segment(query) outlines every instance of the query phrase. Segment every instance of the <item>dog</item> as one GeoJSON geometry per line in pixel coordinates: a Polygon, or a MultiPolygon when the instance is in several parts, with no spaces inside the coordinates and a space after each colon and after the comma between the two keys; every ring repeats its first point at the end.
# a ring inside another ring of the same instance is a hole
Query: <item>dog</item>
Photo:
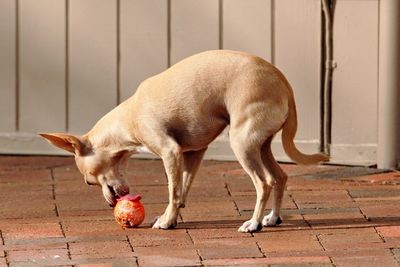
{"type": "Polygon", "coordinates": [[[184,59],[161,73],[143,81],[133,95],[101,118],[89,132],[81,136],[57,133],[44,133],[40,135],[59,148],[74,153],[77,166],[88,185],[99,185],[106,200],[111,206],[115,205],[117,197],[129,194],[129,186],[121,173],[131,155],[137,153],[153,153],[162,159],[168,180],[169,203],[164,213],[153,223],[153,228],[166,229],[176,226],[179,209],[184,207],[189,190],[209,144],[229,125],[229,137],[231,147],[240,164],[253,181],[257,196],[253,216],[239,228],[239,232],[251,232],[260,231],[263,226],[273,226],[282,223],[280,212],[287,176],[276,162],[271,151],[271,143],[275,134],[282,129],[282,141],[284,150],[293,161],[302,164],[315,164],[329,159],[327,155],[320,153],[308,155],[299,152],[293,141],[297,128],[297,117],[293,91],[287,80],[277,68],[259,57],[243,52],[224,50],[216,50],[199,53],[184,59]],[[271,212],[263,218],[265,206],[272,189],[274,189],[273,207],[271,212]]]}

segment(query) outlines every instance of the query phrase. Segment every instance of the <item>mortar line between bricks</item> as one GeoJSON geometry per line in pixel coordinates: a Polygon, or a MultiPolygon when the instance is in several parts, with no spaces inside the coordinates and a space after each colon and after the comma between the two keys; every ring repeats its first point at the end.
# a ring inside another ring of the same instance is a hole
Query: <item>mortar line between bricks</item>
{"type": "Polygon", "coordinates": [[[10,262],[8,258],[8,251],[4,251],[5,260],[8,267],[10,266],[10,262]]]}
{"type": "Polygon", "coordinates": [[[240,210],[236,202],[232,197],[232,195],[230,191],[227,183],[225,182],[224,181],[225,189],[226,189],[229,196],[235,207],[235,208],[237,211],[240,217],[241,216],[243,215],[240,212],[240,210]]]}
{"type": "Polygon", "coordinates": [[[5,245],[4,236],[3,238],[3,233],[0,229],[0,236],[3,247],[5,245]]]}
{"type": "MultiPolygon", "coordinates": [[[[197,254],[200,260],[201,266],[204,266],[203,262],[203,258],[202,258],[198,249],[194,249],[196,250],[196,254],[197,254]]],[[[186,234],[189,236],[189,240],[190,239],[192,244],[195,245],[195,243],[191,235],[190,234],[188,229],[184,229],[186,230],[186,234]]]]}
{"type": "MultiPolygon", "coordinates": [[[[129,245],[132,252],[134,252],[134,248],[129,237],[130,236],[126,236],[126,239],[129,245]]],[[[139,266],[139,261],[137,256],[135,256],[135,261],[137,266],[139,267],[140,265],[139,266]]]]}
{"type": "Polygon", "coordinates": [[[351,199],[354,204],[356,204],[356,206],[361,215],[363,216],[366,221],[370,221],[370,219],[365,215],[367,214],[364,214],[359,206],[350,193],[348,189],[346,189],[347,194],[351,199]]]}
{"type": "Polygon", "coordinates": [[[326,250],[322,243],[320,238],[321,234],[317,234],[315,235],[317,239],[317,240],[321,247],[322,247],[323,251],[327,251],[326,250]]]}
{"type": "MultiPolygon", "coordinates": [[[[71,259],[72,261],[72,256],[70,250],[70,246],[69,242],[66,242],[67,251],[67,255],[70,261],[71,259]]],[[[63,235],[65,236],[64,231],[62,228],[63,235]]]]}
{"type": "Polygon", "coordinates": [[[391,248],[390,251],[396,262],[400,265],[400,257],[397,257],[394,252],[393,250],[396,248],[391,248]]]}
{"type": "Polygon", "coordinates": [[[130,239],[129,236],[126,236],[127,240],[132,252],[134,252],[134,249],[130,239]]]}
{"type": "Polygon", "coordinates": [[[384,243],[386,243],[386,241],[383,236],[378,232],[380,231],[378,231],[376,226],[373,226],[373,228],[376,233],[382,241],[384,243]]]}
{"type": "MultiPolygon", "coordinates": [[[[258,249],[263,256],[263,258],[266,258],[266,256],[267,258],[266,253],[263,252],[257,240],[256,242],[255,242],[258,249]]],[[[252,232],[253,238],[254,236],[252,232]]]]}
{"type": "MultiPolygon", "coordinates": [[[[4,252],[5,260],[8,267],[10,264],[8,260],[8,254],[6,250],[2,251],[4,252]]],[[[4,245],[5,247],[5,243],[3,233],[0,229],[0,235],[3,247],[4,245]]]]}
{"type": "Polygon", "coordinates": [[[59,213],[58,208],[56,201],[55,184],[54,169],[52,168],[50,169],[50,173],[52,180],[52,196],[54,203],[54,209],[57,217],[59,217],[59,213]]]}
{"type": "MultiPolygon", "coordinates": [[[[325,253],[327,253],[327,251],[323,244],[322,243],[320,238],[321,234],[317,234],[315,235],[316,237],[318,242],[322,248],[325,253]]],[[[328,256],[330,262],[333,267],[335,267],[336,266],[333,261],[332,257],[328,256]]]]}
{"type": "Polygon", "coordinates": [[[293,195],[291,193],[287,192],[287,194],[294,204],[297,210],[301,210],[300,209],[298,205],[293,197],[293,195]]]}

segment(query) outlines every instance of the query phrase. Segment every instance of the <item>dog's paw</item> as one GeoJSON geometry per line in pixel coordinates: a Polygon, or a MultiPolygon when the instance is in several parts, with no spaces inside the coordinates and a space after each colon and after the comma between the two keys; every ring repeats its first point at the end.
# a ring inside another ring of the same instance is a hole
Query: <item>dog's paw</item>
{"type": "Polygon", "coordinates": [[[270,213],[263,218],[262,222],[263,226],[270,227],[280,225],[282,222],[282,218],[279,216],[274,215],[272,211],[270,213]]]}
{"type": "Polygon", "coordinates": [[[242,226],[238,229],[238,232],[246,233],[250,233],[254,232],[259,231],[262,229],[262,224],[258,222],[255,220],[250,220],[245,222],[244,222],[242,226]]]}
{"type": "Polygon", "coordinates": [[[156,218],[154,223],[152,227],[154,229],[171,229],[175,228],[177,224],[176,220],[174,221],[169,222],[165,220],[162,219],[163,217],[164,216],[156,218]]]}

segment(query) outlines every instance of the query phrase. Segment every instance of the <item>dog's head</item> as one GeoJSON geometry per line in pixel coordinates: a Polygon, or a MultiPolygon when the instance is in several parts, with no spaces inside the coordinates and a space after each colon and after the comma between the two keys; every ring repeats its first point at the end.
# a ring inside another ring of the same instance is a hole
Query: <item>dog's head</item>
{"type": "Polygon", "coordinates": [[[80,172],[83,174],[86,184],[91,185],[97,185],[101,187],[105,200],[112,206],[116,205],[117,197],[125,195],[129,193],[129,187],[127,182],[123,175],[123,171],[130,155],[129,151],[122,149],[112,149],[105,147],[94,147],[86,136],[79,136],[57,133],[47,134],[49,133],[42,133],[41,136],[48,140],[51,144],[74,154],[76,164],[80,172]]]}

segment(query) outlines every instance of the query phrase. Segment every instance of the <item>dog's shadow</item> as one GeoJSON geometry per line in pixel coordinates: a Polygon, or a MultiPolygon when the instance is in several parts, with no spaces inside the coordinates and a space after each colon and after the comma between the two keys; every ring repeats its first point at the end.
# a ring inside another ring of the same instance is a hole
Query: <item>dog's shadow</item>
{"type": "MultiPolygon", "coordinates": [[[[334,218],[326,219],[304,220],[290,220],[284,221],[281,225],[270,227],[264,227],[262,232],[275,231],[292,231],[307,230],[330,229],[359,228],[389,226],[398,226],[400,219],[397,215],[390,217],[375,217],[367,219],[363,218],[358,219],[350,218],[334,218]]],[[[238,219],[227,219],[225,220],[218,220],[212,221],[212,220],[180,222],[175,229],[238,229],[244,220],[238,219]]]]}

